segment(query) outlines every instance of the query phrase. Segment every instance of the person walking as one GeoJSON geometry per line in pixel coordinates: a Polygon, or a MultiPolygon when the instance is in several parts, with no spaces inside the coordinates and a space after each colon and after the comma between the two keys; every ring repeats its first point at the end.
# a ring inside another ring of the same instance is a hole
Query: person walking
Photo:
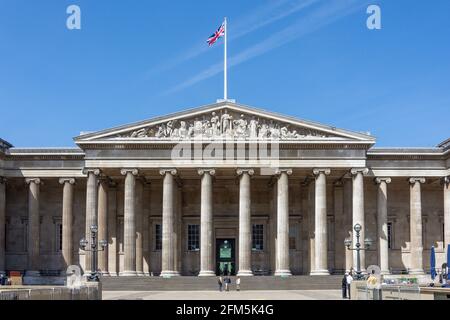
{"type": "Polygon", "coordinates": [[[221,275],[218,279],[218,281],[219,291],[222,292],[223,283],[223,279],[221,275]]]}
{"type": "Polygon", "coordinates": [[[240,291],[240,284],[241,280],[240,277],[237,277],[236,282],[236,291],[240,291]]]}
{"type": "Polygon", "coordinates": [[[342,297],[343,299],[347,299],[347,277],[349,274],[350,273],[346,272],[343,277],[341,286],[342,288],[342,297]]]}
{"type": "Polygon", "coordinates": [[[348,298],[349,299],[351,299],[351,284],[353,280],[353,278],[351,274],[349,273],[346,277],[347,286],[348,298]]]}

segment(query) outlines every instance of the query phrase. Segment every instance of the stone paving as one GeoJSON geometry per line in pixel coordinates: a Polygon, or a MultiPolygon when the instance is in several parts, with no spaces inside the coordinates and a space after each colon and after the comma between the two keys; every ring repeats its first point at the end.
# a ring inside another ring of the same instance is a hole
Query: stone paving
{"type": "Polygon", "coordinates": [[[342,300],[340,290],[278,290],[274,291],[231,291],[227,292],[211,291],[103,291],[103,300],[225,300],[223,299],[232,300],[342,300]]]}

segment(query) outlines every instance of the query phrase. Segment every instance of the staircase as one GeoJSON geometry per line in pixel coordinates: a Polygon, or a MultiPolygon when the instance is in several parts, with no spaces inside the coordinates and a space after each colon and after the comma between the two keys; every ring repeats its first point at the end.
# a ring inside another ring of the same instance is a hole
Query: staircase
{"type": "MultiPolygon", "coordinates": [[[[154,277],[137,277],[103,277],[101,279],[103,290],[108,291],[201,291],[218,290],[218,277],[200,277],[184,276],[168,278],[154,277]]],[[[285,277],[265,276],[241,277],[241,290],[321,290],[340,289],[342,276],[340,275],[333,275],[329,276],[297,276],[285,277]]],[[[235,290],[235,283],[236,277],[231,277],[232,282],[229,290],[235,290]]]]}

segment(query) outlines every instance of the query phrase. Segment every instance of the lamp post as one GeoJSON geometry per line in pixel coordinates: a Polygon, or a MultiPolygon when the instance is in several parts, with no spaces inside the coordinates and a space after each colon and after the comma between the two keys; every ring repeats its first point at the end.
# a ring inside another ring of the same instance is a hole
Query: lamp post
{"type": "Polygon", "coordinates": [[[91,225],[90,229],[91,233],[91,238],[90,249],[85,248],[89,245],[89,241],[84,238],[81,239],[79,243],[81,250],[88,252],[92,252],[91,265],[91,273],[88,277],[88,281],[99,281],[99,276],[97,268],[97,257],[99,251],[104,251],[107,245],[107,241],[103,239],[97,242],[97,238],[98,228],[96,225],[91,225]]]}
{"type": "Polygon", "coordinates": [[[360,280],[363,279],[362,273],[361,270],[360,251],[363,250],[368,250],[372,243],[373,242],[369,239],[367,237],[364,241],[364,246],[363,248],[360,242],[360,233],[362,229],[361,225],[357,223],[354,227],[354,231],[356,232],[356,242],[354,247],[351,247],[352,243],[352,239],[350,238],[346,238],[344,242],[344,243],[348,250],[352,250],[356,251],[357,257],[356,276],[356,280],[360,280]]]}

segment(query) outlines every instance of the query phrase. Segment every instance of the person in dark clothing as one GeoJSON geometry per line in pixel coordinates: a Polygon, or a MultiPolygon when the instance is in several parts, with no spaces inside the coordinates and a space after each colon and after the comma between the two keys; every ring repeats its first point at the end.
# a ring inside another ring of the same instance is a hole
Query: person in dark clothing
{"type": "Polygon", "coordinates": [[[347,286],[348,288],[347,279],[348,273],[345,273],[343,278],[342,281],[342,285],[341,283],[342,289],[342,297],[343,299],[347,299],[347,286]]]}

